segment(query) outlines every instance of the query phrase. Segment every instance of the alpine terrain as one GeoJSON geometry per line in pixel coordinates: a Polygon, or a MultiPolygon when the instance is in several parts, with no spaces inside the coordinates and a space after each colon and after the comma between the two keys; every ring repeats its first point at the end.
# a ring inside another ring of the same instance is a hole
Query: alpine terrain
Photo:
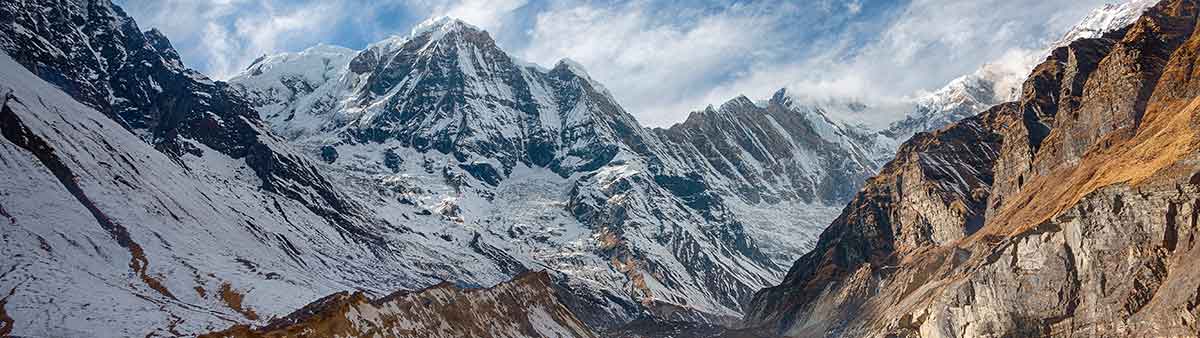
{"type": "Polygon", "coordinates": [[[502,52],[486,32],[455,19],[438,19],[357,52],[329,46],[262,58],[226,84],[186,68],[160,31],[142,31],[121,9],[105,0],[44,0],[0,3],[3,90],[4,179],[0,205],[8,224],[3,239],[4,333],[23,336],[190,335],[241,325],[272,327],[294,310],[371,303],[385,313],[400,304],[383,300],[399,290],[417,290],[448,281],[467,290],[492,287],[539,270],[546,276],[509,283],[492,297],[517,303],[538,294],[546,316],[516,315],[509,310],[455,309],[468,313],[496,310],[518,318],[511,335],[587,335],[645,318],[732,324],[739,319],[754,290],[780,282],[789,262],[812,245],[818,230],[877,168],[880,149],[867,133],[832,120],[820,110],[794,104],[784,90],[761,106],[743,98],[696,113],[684,124],[665,130],[643,128],[577,65],[567,59],[548,70],[524,63],[502,52]],[[328,296],[349,290],[358,296],[328,296]]]}
{"type": "Polygon", "coordinates": [[[1197,96],[1194,68],[1200,37],[1196,32],[1199,4],[1193,0],[1163,0],[1126,28],[1075,41],[1053,50],[1024,83],[1020,97],[933,133],[917,135],[902,146],[896,158],[871,180],[824,233],[815,248],[795,263],[782,284],[757,293],[747,312],[745,326],[792,337],[827,336],[999,337],[1022,336],[1196,336],[1200,298],[1194,247],[1200,189],[1197,96]]]}
{"type": "Polygon", "coordinates": [[[579,64],[566,58],[547,68],[520,60],[499,47],[489,32],[458,19],[440,16],[358,50],[322,44],[296,52],[262,56],[224,82],[188,68],[163,32],[143,29],[111,0],[13,0],[0,5],[0,233],[0,336],[61,337],[641,337],[1187,335],[1196,332],[1200,284],[1191,254],[1200,197],[1197,85],[1191,82],[1199,42],[1196,0],[1136,0],[1099,8],[1063,36],[1016,64],[991,63],[932,92],[916,95],[906,117],[880,128],[843,121],[843,113],[873,109],[854,99],[817,100],[784,87],[762,101],[741,96],[695,112],[668,128],[646,128],[579,64]]]}

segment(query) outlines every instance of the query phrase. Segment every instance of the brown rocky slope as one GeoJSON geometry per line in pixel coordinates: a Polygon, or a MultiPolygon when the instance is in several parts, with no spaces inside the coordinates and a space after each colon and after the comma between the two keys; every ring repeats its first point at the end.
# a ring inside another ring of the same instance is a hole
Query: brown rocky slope
{"type": "Polygon", "coordinates": [[[462,289],[446,282],[417,292],[402,291],[376,300],[370,300],[361,292],[340,292],[315,301],[285,317],[272,320],[265,326],[254,328],[243,325],[235,326],[224,331],[201,335],[208,338],[261,337],[402,337],[423,338],[446,337],[520,337],[595,338],[595,334],[558,301],[548,274],[544,272],[527,272],[510,281],[487,289],[462,289]]]}
{"type": "Polygon", "coordinates": [[[1094,39],[1080,40],[1055,51],[1029,76],[1020,101],[1001,105],[938,132],[916,136],[900,150],[900,155],[866,186],[822,236],[815,250],[798,260],[782,284],[756,293],[744,325],[798,337],[845,336],[976,337],[1032,336],[1196,336],[1200,301],[1200,263],[1195,246],[1200,199],[1200,83],[1196,66],[1200,52],[1196,0],[1166,0],[1149,10],[1131,27],[1094,39]]]}

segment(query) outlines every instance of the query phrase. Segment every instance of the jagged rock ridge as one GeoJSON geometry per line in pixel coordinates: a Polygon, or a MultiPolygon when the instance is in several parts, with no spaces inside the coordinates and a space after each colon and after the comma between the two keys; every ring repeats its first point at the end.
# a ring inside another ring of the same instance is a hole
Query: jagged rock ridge
{"type": "Polygon", "coordinates": [[[392,210],[406,221],[413,213],[437,214],[429,228],[444,228],[443,217],[480,236],[472,239],[510,255],[513,271],[544,268],[563,271],[591,287],[638,301],[655,313],[675,319],[727,320],[738,316],[751,291],[782,276],[784,263],[810,246],[817,227],[877,168],[880,148],[866,132],[832,120],[818,108],[794,104],[784,91],[760,108],[743,97],[694,114],[689,121],[668,129],[645,129],[578,65],[566,59],[548,70],[516,60],[498,48],[488,33],[456,19],[442,18],[424,23],[407,36],[395,36],[356,52],[322,45],[302,52],[263,57],[231,80],[259,109],[276,131],[326,159],[332,168],[379,209],[392,210]],[[530,193],[535,185],[551,208],[536,220],[512,212],[529,207],[527,198],[512,198],[512,194],[530,193]],[[402,190],[377,192],[379,182],[404,182],[402,190]],[[776,239],[780,226],[796,229],[794,238],[776,239]]]}
{"type": "MultiPolygon", "coordinates": [[[[450,281],[473,287],[495,285],[532,270],[549,270],[557,299],[590,327],[614,327],[644,316],[705,321],[736,319],[752,291],[780,279],[785,263],[812,241],[758,242],[784,219],[772,210],[805,210],[801,216],[829,217],[835,210],[824,204],[845,199],[850,191],[839,183],[858,184],[871,170],[853,131],[811,120],[822,115],[776,102],[771,107],[725,111],[706,118],[740,120],[758,130],[754,137],[720,145],[713,159],[699,153],[718,135],[734,132],[725,125],[702,131],[643,129],[578,65],[566,60],[549,70],[522,64],[495,48],[486,33],[456,21],[433,22],[408,37],[387,40],[355,54],[328,45],[310,50],[319,57],[300,60],[261,59],[246,72],[278,80],[255,92],[210,79],[183,66],[168,40],[156,31],[142,32],[119,8],[104,0],[6,2],[0,6],[0,35],[3,106],[2,172],[13,178],[0,185],[0,211],[14,231],[5,233],[0,251],[9,258],[0,277],[6,333],[25,336],[105,336],[188,335],[238,324],[267,325],[272,318],[339,290],[356,289],[373,296],[450,281]],[[303,73],[273,73],[269,65],[303,61],[303,73]],[[784,197],[773,200],[747,188],[763,184],[784,197]],[[792,145],[820,145],[807,155],[792,145]],[[841,166],[838,172],[824,171],[827,162],[841,166]],[[40,314],[48,306],[56,309],[53,317],[40,314]]],[[[820,222],[788,225],[804,229],[820,222]]]]}

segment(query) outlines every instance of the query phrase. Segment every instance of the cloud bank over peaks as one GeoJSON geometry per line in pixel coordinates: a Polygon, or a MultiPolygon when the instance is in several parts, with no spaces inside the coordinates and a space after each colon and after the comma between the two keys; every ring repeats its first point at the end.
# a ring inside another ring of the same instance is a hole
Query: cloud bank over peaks
{"type": "Polygon", "coordinates": [[[816,0],[800,2],[777,0],[726,1],[572,0],[472,0],[444,1],[422,0],[344,1],[286,0],[118,0],[145,28],[158,27],[174,42],[188,64],[219,79],[228,78],[260,55],[301,50],[318,42],[358,49],[392,35],[407,35],[415,25],[431,17],[451,16],[487,30],[502,48],[517,57],[548,67],[567,57],[585,66],[595,80],[605,85],[625,108],[649,126],[666,126],[683,120],[690,112],[743,94],[763,100],[781,87],[814,99],[853,99],[874,107],[848,119],[874,122],[895,120],[901,105],[991,61],[1000,71],[1010,71],[1032,52],[1041,49],[1106,0],[816,0]]]}

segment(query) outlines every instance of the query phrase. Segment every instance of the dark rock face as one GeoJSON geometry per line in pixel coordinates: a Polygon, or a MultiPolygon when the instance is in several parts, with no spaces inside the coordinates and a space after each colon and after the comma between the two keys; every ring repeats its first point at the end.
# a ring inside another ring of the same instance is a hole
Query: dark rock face
{"type": "Polygon", "coordinates": [[[1085,82],[1101,60],[1111,49],[1120,37],[1124,36],[1126,30],[1119,30],[1097,39],[1083,39],[1054,50],[1044,62],[1036,67],[1027,81],[1021,99],[1021,113],[1006,116],[998,131],[1007,140],[1000,151],[1006,155],[998,159],[994,169],[1000,179],[995,182],[994,191],[996,196],[989,207],[989,212],[1003,203],[1005,197],[1022,188],[1032,169],[1033,156],[1039,151],[1044,140],[1050,133],[1056,117],[1060,112],[1065,115],[1077,115],[1084,88],[1085,82]]]}
{"type": "Polygon", "coordinates": [[[394,172],[398,172],[400,170],[400,166],[404,163],[403,159],[400,155],[396,153],[394,149],[386,149],[384,155],[384,166],[390,169],[394,172]]]}
{"type": "Polygon", "coordinates": [[[791,336],[910,336],[933,337],[982,336],[1192,336],[1197,330],[1200,276],[1196,276],[1194,243],[1200,190],[1191,181],[1200,159],[1200,115],[1193,76],[1200,36],[1195,34],[1198,2],[1191,0],[1166,0],[1150,10],[1131,27],[1099,38],[1078,41],[1053,52],[1026,82],[1021,101],[1002,105],[932,135],[918,135],[901,148],[900,156],[871,181],[822,236],[818,248],[795,263],[782,285],[756,293],[745,324],[791,336]]]}
{"type": "Polygon", "coordinates": [[[209,81],[196,72],[183,68],[175,51],[161,34],[153,31],[145,34],[119,9],[104,1],[63,0],[49,2],[12,2],[0,7],[4,20],[0,47],[40,77],[59,86],[74,97],[108,114],[161,149],[177,155],[200,150],[188,148],[179,138],[194,139],[214,149],[237,157],[244,156],[249,147],[244,141],[256,136],[255,126],[241,119],[255,119],[256,112],[225,84],[209,81]],[[45,10],[43,15],[30,15],[45,10]],[[82,22],[84,27],[75,29],[82,22]]]}

